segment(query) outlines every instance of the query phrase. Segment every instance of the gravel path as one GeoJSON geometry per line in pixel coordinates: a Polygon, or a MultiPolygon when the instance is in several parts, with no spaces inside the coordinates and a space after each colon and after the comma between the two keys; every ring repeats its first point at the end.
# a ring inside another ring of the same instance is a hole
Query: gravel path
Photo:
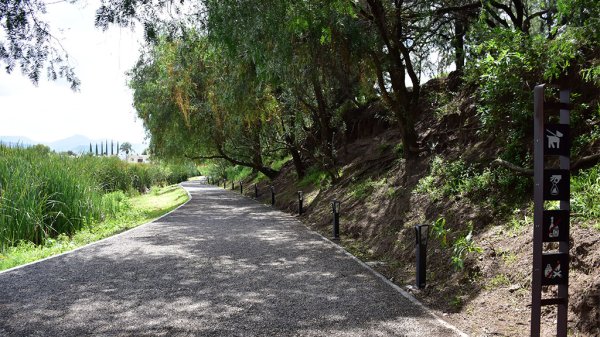
{"type": "Polygon", "coordinates": [[[232,192],[194,182],[183,183],[194,198],[178,210],[155,222],[64,255],[0,274],[0,336],[348,336],[457,336],[455,332],[427,314],[334,245],[306,228],[292,217],[232,192]]]}

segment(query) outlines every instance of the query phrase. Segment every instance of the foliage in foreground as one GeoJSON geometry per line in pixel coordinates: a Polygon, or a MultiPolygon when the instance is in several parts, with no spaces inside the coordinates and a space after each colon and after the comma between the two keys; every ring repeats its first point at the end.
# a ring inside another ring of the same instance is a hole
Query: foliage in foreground
{"type": "Polygon", "coordinates": [[[118,212],[125,193],[144,192],[154,185],[164,185],[180,182],[195,174],[195,168],[191,166],[173,166],[138,164],[128,164],[116,158],[107,158],[89,157],[73,158],[49,152],[47,148],[37,147],[26,149],[12,149],[0,146],[0,252],[22,240],[42,245],[47,239],[56,237],[61,234],[70,235],[83,228],[113,215],[118,212]]]}
{"type": "Polygon", "coordinates": [[[102,222],[91,226],[87,226],[70,236],[61,234],[54,238],[49,238],[40,246],[28,241],[21,241],[15,246],[8,248],[0,254],[0,270],[3,270],[75,249],[76,248],[102,239],[121,232],[152,220],[172,210],[186,201],[188,197],[185,191],[177,186],[172,185],[161,188],[153,188],[150,194],[128,197],[119,191],[110,193],[104,196],[110,199],[117,199],[118,201],[112,204],[114,213],[102,222]]]}

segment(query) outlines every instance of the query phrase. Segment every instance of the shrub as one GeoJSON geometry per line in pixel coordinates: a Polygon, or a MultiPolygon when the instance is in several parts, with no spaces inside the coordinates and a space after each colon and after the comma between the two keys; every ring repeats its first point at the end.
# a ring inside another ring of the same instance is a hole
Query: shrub
{"type": "Polygon", "coordinates": [[[299,181],[298,186],[301,187],[305,187],[311,185],[324,188],[328,187],[331,183],[331,178],[330,174],[316,167],[312,167],[307,170],[305,177],[299,181]]]}
{"type": "Polygon", "coordinates": [[[600,165],[596,165],[596,166],[577,175],[571,178],[571,210],[576,213],[578,213],[586,219],[596,219],[600,217],[600,204],[598,204],[598,200],[600,200],[600,165]]]}

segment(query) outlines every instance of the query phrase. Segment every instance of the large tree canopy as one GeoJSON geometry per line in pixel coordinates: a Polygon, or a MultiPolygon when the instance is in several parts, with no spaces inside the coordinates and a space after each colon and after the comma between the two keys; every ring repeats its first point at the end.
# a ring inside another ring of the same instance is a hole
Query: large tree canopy
{"type": "MultiPolygon", "coordinates": [[[[235,164],[248,166],[272,178],[278,173],[269,164],[274,159],[291,156],[300,178],[308,165],[318,165],[336,179],[339,152],[355,113],[380,100],[389,112],[379,116],[396,124],[402,136],[404,158],[410,160],[424,150],[416,130],[425,103],[422,91],[423,80],[429,76],[438,76],[454,67],[456,83],[466,83],[478,101],[478,116],[484,132],[503,131],[510,159],[523,162],[528,155],[516,145],[529,129],[531,89],[537,83],[567,78],[584,93],[599,84],[600,4],[592,0],[484,0],[389,1],[373,0],[203,0],[199,1],[103,0],[97,12],[96,25],[105,29],[113,24],[124,26],[142,24],[148,42],[142,57],[130,74],[136,108],[152,138],[152,151],[155,156],[223,159],[235,164]]],[[[52,38],[36,14],[44,11],[44,4],[35,0],[21,1],[3,0],[0,14],[6,38],[1,45],[0,56],[11,72],[17,63],[35,82],[45,61],[52,67],[66,60],[51,50],[52,38]]],[[[581,120],[588,120],[596,107],[591,96],[581,95],[583,101],[573,113],[581,120]]],[[[63,75],[77,82],[70,68],[62,67],[50,72],[51,76],[63,75]]]]}
{"type": "MultiPolygon", "coordinates": [[[[210,58],[209,72],[203,62],[196,62],[176,77],[181,81],[188,74],[200,72],[207,81],[180,83],[179,90],[190,94],[182,101],[178,92],[171,93],[172,106],[183,117],[182,122],[170,118],[172,126],[185,122],[195,113],[204,131],[211,130],[205,137],[198,129],[193,132],[200,141],[189,148],[191,157],[220,157],[257,168],[263,166],[264,158],[276,154],[291,154],[300,177],[308,161],[329,171],[335,179],[337,148],[342,144],[349,110],[360,108],[374,100],[381,100],[390,110],[388,118],[396,122],[402,135],[405,157],[409,159],[423,150],[419,142],[415,124],[422,110],[421,84],[425,75],[439,74],[453,65],[461,77],[479,87],[480,109],[483,124],[506,130],[509,139],[521,138],[527,126],[529,96],[533,83],[560,77],[576,72],[591,81],[598,78],[596,63],[586,64],[597,48],[598,34],[594,29],[598,23],[594,18],[600,6],[584,0],[538,1],[469,1],[465,0],[413,1],[346,0],[314,1],[205,0],[187,15],[181,15],[176,19],[134,1],[106,3],[99,12],[98,21],[103,26],[111,23],[130,24],[133,18],[143,21],[150,42],[158,36],[181,45],[198,43],[185,38],[193,30],[205,46],[204,62],[210,58]],[[519,98],[511,101],[508,96],[519,98]]],[[[175,130],[167,139],[174,140],[186,133],[175,130]]],[[[156,145],[164,146],[160,131],[150,132],[157,135],[156,145]]]]}

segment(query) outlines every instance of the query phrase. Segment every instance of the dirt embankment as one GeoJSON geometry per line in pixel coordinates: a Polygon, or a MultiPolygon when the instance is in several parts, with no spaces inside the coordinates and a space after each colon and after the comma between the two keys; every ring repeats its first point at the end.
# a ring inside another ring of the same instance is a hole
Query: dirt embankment
{"type": "MultiPolygon", "coordinates": [[[[467,97],[457,101],[455,111],[438,118],[426,112],[418,125],[423,151],[419,157],[409,162],[401,159],[397,146],[400,142],[399,134],[393,128],[383,132],[377,122],[369,123],[339,150],[340,155],[341,179],[333,184],[299,186],[291,162],[284,166],[280,175],[273,183],[276,191],[276,206],[292,213],[297,213],[297,190],[303,190],[305,197],[305,213],[299,218],[309,226],[327,236],[331,236],[331,200],[341,200],[341,245],[373,266],[390,279],[413,294],[447,320],[473,336],[524,336],[529,334],[531,290],[532,221],[531,197],[516,190],[512,192],[490,190],[464,194],[435,194],[435,190],[445,183],[432,177],[432,164],[437,160],[442,166],[460,160],[468,167],[474,166],[492,168],[491,163],[499,151],[494,141],[495,135],[480,134],[472,100],[467,97]],[[428,251],[427,288],[415,290],[415,249],[414,226],[418,224],[432,224],[439,219],[445,219],[445,234],[431,235],[428,251]],[[424,184],[424,179],[431,179],[431,184],[424,184]]],[[[589,222],[572,217],[570,248],[569,329],[573,336],[600,336],[600,232],[589,222]]],[[[542,336],[555,335],[555,307],[543,307],[542,336]]],[[[259,183],[262,201],[270,203],[267,182],[259,183]]],[[[545,287],[543,297],[551,297],[556,288],[545,287]]],[[[247,189],[247,195],[253,195],[254,189],[247,189]]]]}

